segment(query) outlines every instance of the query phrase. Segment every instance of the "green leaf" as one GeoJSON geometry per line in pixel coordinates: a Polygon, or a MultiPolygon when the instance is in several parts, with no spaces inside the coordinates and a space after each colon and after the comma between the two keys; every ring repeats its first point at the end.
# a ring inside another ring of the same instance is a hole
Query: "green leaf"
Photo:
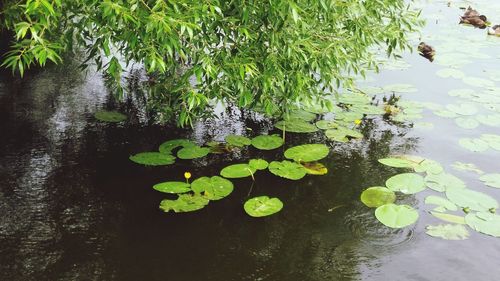
{"type": "Polygon", "coordinates": [[[242,178],[252,176],[253,176],[254,173],[255,175],[256,169],[248,164],[233,164],[222,169],[220,173],[220,175],[226,178],[242,178]]]}
{"type": "Polygon", "coordinates": [[[261,196],[255,197],[250,199],[245,202],[244,207],[245,212],[249,215],[253,217],[262,217],[271,215],[276,213],[280,211],[283,207],[283,203],[277,198],[270,198],[267,196],[261,196]]]}
{"type": "Polygon", "coordinates": [[[189,146],[181,149],[177,152],[177,157],[181,159],[192,159],[204,157],[210,153],[210,148],[205,147],[193,146],[189,146]]]}
{"type": "Polygon", "coordinates": [[[270,150],[278,148],[282,146],[284,142],[283,143],[283,139],[279,136],[275,135],[261,135],[263,136],[258,136],[252,139],[251,144],[256,148],[262,150],[270,150]]]}
{"type": "Polygon", "coordinates": [[[379,159],[378,162],[384,165],[397,168],[410,168],[412,169],[419,164],[415,162],[407,159],[393,158],[382,158],[384,159],[379,159]]]}
{"type": "Polygon", "coordinates": [[[500,188],[500,174],[486,174],[484,175],[483,175],[479,178],[485,185],[496,188],[500,188]]]}
{"type": "Polygon", "coordinates": [[[238,147],[242,147],[247,146],[251,144],[251,140],[250,139],[243,136],[233,135],[229,135],[225,137],[225,141],[230,145],[238,147]]]}
{"type": "Polygon", "coordinates": [[[446,190],[456,188],[461,189],[466,188],[466,186],[464,182],[460,179],[453,175],[446,173],[442,173],[440,174],[430,174],[425,177],[425,182],[426,186],[436,191],[441,192],[445,192],[446,190]]]}
{"type": "Polygon", "coordinates": [[[302,178],[306,175],[306,171],[304,167],[298,163],[287,161],[286,160],[281,162],[274,161],[269,164],[269,171],[275,175],[292,180],[298,180],[302,178]]]}
{"type": "Polygon", "coordinates": [[[393,176],[386,181],[386,185],[390,190],[395,191],[399,191],[406,194],[412,194],[417,193],[424,190],[425,188],[424,178],[418,174],[412,173],[404,173],[393,176]]]}
{"type": "Polygon", "coordinates": [[[491,209],[495,209],[498,208],[498,203],[495,199],[490,196],[486,194],[474,191],[467,189],[458,189],[454,188],[446,190],[446,195],[449,200],[459,206],[464,208],[468,208],[472,210],[481,211],[487,211],[491,209]]]}
{"type": "Polygon", "coordinates": [[[233,190],[233,186],[232,182],[226,179],[222,178],[218,176],[211,177],[202,177],[197,179],[193,181],[191,185],[192,189],[195,193],[202,194],[206,198],[210,200],[219,200],[228,196],[233,190]]]}
{"type": "Polygon", "coordinates": [[[464,217],[450,214],[437,212],[433,212],[431,211],[430,213],[437,218],[442,220],[445,221],[458,224],[465,224],[465,219],[464,217]]]}
{"type": "Polygon", "coordinates": [[[184,212],[189,212],[199,210],[205,207],[209,202],[209,200],[200,195],[180,194],[176,200],[172,200],[168,199],[162,200],[160,204],[160,208],[165,212],[173,211],[177,213],[184,212]]]}
{"type": "Polygon", "coordinates": [[[257,170],[263,170],[267,169],[269,164],[266,160],[260,159],[251,159],[249,162],[249,166],[257,170]]]}
{"type": "Polygon", "coordinates": [[[456,124],[460,127],[466,129],[473,129],[478,127],[479,126],[479,122],[472,118],[466,118],[460,117],[455,119],[456,124]]]}
{"type": "Polygon", "coordinates": [[[285,151],[284,156],[289,159],[291,159],[297,162],[311,162],[320,160],[328,156],[329,152],[329,148],[323,144],[304,144],[306,145],[301,145],[290,148],[285,151]]]}
{"type": "Polygon", "coordinates": [[[463,138],[459,140],[459,144],[463,147],[470,151],[475,152],[482,152],[487,151],[489,147],[488,143],[483,140],[477,138],[473,139],[469,138],[463,138]]]}
{"type": "Polygon", "coordinates": [[[185,139],[175,139],[173,140],[169,140],[163,143],[159,146],[159,151],[163,153],[168,153],[169,155],[172,151],[173,150],[178,147],[191,147],[196,146],[196,144],[189,140],[185,139]]]}
{"type": "Polygon", "coordinates": [[[168,193],[176,194],[177,193],[185,193],[191,191],[190,184],[185,182],[174,181],[170,181],[168,182],[164,182],[157,184],[154,185],[153,188],[154,189],[161,192],[168,193]]]}
{"type": "Polygon", "coordinates": [[[469,104],[464,103],[460,104],[450,104],[445,107],[450,111],[455,113],[459,115],[473,115],[477,113],[478,111],[476,107],[473,104],[469,104]]]}
{"type": "Polygon", "coordinates": [[[363,191],[360,198],[363,203],[367,206],[371,208],[375,207],[379,207],[386,204],[390,204],[395,202],[396,196],[394,192],[385,187],[376,186],[374,187],[370,187],[363,191]]]}
{"type": "Polygon", "coordinates": [[[439,206],[443,207],[448,210],[453,211],[457,211],[458,209],[456,205],[448,200],[442,197],[432,195],[425,197],[425,204],[430,204],[439,206]]]}
{"type": "Polygon", "coordinates": [[[394,228],[403,228],[410,225],[415,223],[418,219],[419,216],[417,211],[410,206],[406,205],[386,204],[379,207],[375,210],[375,215],[378,220],[383,224],[389,227],[394,228]]]}
{"type": "Polygon", "coordinates": [[[458,224],[451,225],[453,224],[447,224],[443,225],[430,225],[426,227],[426,234],[427,234],[434,237],[442,238],[446,240],[462,240],[467,239],[470,235],[466,228],[462,225],[458,224]]]}
{"type": "Polygon", "coordinates": [[[175,157],[171,155],[163,153],[157,152],[142,152],[144,153],[140,153],[130,156],[129,159],[134,162],[140,164],[150,166],[152,166],[169,165],[174,163],[175,161],[175,157]]]}
{"type": "Polygon", "coordinates": [[[106,111],[102,110],[104,111],[99,111],[94,114],[94,116],[97,120],[105,122],[116,123],[125,121],[127,118],[127,116],[123,114],[116,111],[106,111]]]}
{"type": "Polygon", "coordinates": [[[284,120],[280,121],[275,124],[275,127],[283,131],[289,132],[300,133],[312,133],[318,131],[318,128],[313,124],[307,122],[300,119],[296,119],[294,120],[286,121],[284,120]]]}
{"type": "Polygon", "coordinates": [[[500,237],[500,215],[492,214],[488,212],[483,212],[481,213],[469,213],[465,218],[466,223],[473,229],[484,234],[496,237],[500,237]]]}
{"type": "Polygon", "coordinates": [[[314,175],[324,175],[328,173],[328,169],[322,164],[318,162],[303,162],[305,163],[300,163],[305,169],[307,174],[314,175]]]}

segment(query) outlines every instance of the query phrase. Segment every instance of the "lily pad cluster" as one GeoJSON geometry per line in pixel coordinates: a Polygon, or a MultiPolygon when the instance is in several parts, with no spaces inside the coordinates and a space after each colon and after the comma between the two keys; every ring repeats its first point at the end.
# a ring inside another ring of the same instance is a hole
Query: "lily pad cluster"
{"type": "Polygon", "coordinates": [[[129,157],[130,160],[136,163],[148,166],[158,166],[174,164],[176,159],[176,158],[183,159],[191,159],[200,158],[205,156],[209,154],[211,150],[207,147],[201,147],[190,141],[185,139],[173,139],[165,142],[161,144],[156,152],[144,152],[138,153],[129,157]],[[180,148],[177,152],[176,156],[173,155],[173,150],[180,148]]]}

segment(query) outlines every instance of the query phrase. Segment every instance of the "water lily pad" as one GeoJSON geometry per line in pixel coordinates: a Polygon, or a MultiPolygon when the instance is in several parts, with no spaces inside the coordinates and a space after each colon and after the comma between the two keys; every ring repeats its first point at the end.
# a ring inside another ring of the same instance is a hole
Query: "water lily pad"
{"type": "Polygon", "coordinates": [[[249,165],[253,168],[257,170],[263,170],[267,169],[269,164],[266,160],[262,159],[252,159],[249,161],[249,165]]]}
{"type": "Polygon", "coordinates": [[[401,168],[409,168],[413,169],[418,163],[415,162],[407,159],[395,158],[384,158],[377,161],[381,163],[381,164],[392,167],[401,168]]]}
{"type": "Polygon", "coordinates": [[[493,127],[500,127],[500,114],[494,114],[486,115],[482,114],[476,116],[476,120],[480,122],[482,124],[493,127]]]}
{"type": "Polygon", "coordinates": [[[477,211],[488,211],[491,209],[498,209],[498,203],[495,199],[488,195],[480,192],[474,191],[467,189],[447,189],[446,194],[447,198],[452,202],[461,207],[466,208],[477,211]]]}
{"type": "Polygon", "coordinates": [[[386,185],[390,190],[395,191],[399,191],[406,194],[414,194],[424,190],[425,188],[424,178],[416,173],[404,173],[393,176],[386,181],[386,185]]]}
{"type": "Polygon", "coordinates": [[[218,176],[211,177],[202,177],[197,179],[193,181],[191,185],[192,189],[195,193],[202,194],[206,198],[210,200],[219,200],[223,198],[228,196],[233,190],[233,186],[232,182],[228,180],[218,176]]]}
{"type": "Polygon", "coordinates": [[[394,228],[402,228],[413,224],[417,221],[419,216],[417,211],[413,207],[406,205],[386,204],[379,207],[375,210],[375,215],[378,220],[383,224],[389,227],[394,228]]]}
{"type": "Polygon", "coordinates": [[[459,140],[459,144],[463,147],[470,151],[475,152],[481,152],[486,151],[489,147],[488,143],[483,140],[475,138],[476,139],[467,138],[463,138],[459,140]]]}
{"type": "Polygon", "coordinates": [[[129,159],[134,162],[140,164],[150,166],[152,166],[169,165],[174,163],[175,161],[175,157],[169,154],[157,152],[142,152],[144,153],[140,153],[130,156],[129,159]]]}
{"type": "Polygon", "coordinates": [[[500,151],[500,135],[488,134],[482,134],[481,136],[481,140],[488,144],[489,147],[500,151]]]}
{"type": "Polygon", "coordinates": [[[432,112],[438,116],[446,118],[456,118],[458,115],[454,112],[447,110],[436,110],[432,112]]]}
{"type": "Polygon", "coordinates": [[[292,159],[297,162],[308,162],[317,161],[322,159],[329,155],[329,149],[326,145],[322,144],[304,144],[306,145],[301,145],[290,148],[285,151],[284,156],[289,159],[292,159]]]}
{"type": "Polygon", "coordinates": [[[343,142],[344,143],[349,141],[345,133],[339,130],[334,129],[330,129],[325,131],[325,135],[328,139],[339,142],[343,142]]]}
{"type": "Polygon", "coordinates": [[[465,218],[466,223],[473,229],[481,233],[496,237],[500,237],[500,215],[492,214],[488,212],[483,212],[481,213],[469,213],[465,218]]]}
{"type": "Polygon", "coordinates": [[[284,116],[284,118],[283,119],[288,121],[291,120],[295,120],[299,119],[303,121],[307,121],[308,122],[313,120],[316,119],[317,115],[313,113],[307,111],[301,110],[294,110],[289,112],[288,116],[284,116]]]}
{"type": "Polygon", "coordinates": [[[315,123],[318,128],[323,130],[334,129],[338,127],[339,127],[339,125],[336,121],[324,120],[320,120],[315,123]]]}
{"type": "Polygon", "coordinates": [[[477,107],[471,104],[466,103],[463,103],[459,104],[450,104],[445,107],[450,111],[455,113],[459,115],[473,115],[477,113],[478,111],[477,107]]]}
{"type": "Polygon", "coordinates": [[[452,68],[446,68],[438,71],[436,73],[439,77],[446,78],[451,78],[462,79],[465,75],[462,71],[452,68]]]}
{"type": "Polygon", "coordinates": [[[443,172],[444,170],[441,164],[433,160],[429,159],[423,159],[425,160],[419,162],[414,168],[416,172],[420,173],[424,172],[428,174],[439,174],[443,172]]]}
{"type": "Polygon", "coordinates": [[[161,192],[174,194],[179,193],[185,193],[191,191],[190,184],[185,182],[174,181],[170,181],[168,182],[164,182],[157,184],[154,185],[153,188],[154,189],[161,192]]]}
{"type": "Polygon", "coordinates": [[[177,152],[177,157],[181,159],[192,159],[204,157],[210,153],[210,148],[206,147],[193,146],[189,146],[181,149],[177,152]]]}
{"type": "Polygon", "coordinates": [[[449,189],[457,189],[455,188],[461,189],[466,188],[466,184],[462,180],[455,176],[451,174],[447,173],[442,173],[438,174],[430,174],[425,177],[425,182],[426,186],[436,191],[440,192],[444,192],[449,189]]]}
{"type": "Polygon", "coordinates": [[[470,89],[453,89],[455,90],[450,90],[448,93],[448,95],[455,97],[465,98],[469,99],[469,98],[473,97],[476,92],[474,90],[470,89]]]}
{"type": "Polygon", "coordinates": [[[491,187],[500,188],[500,174],[485,174],[479,178],[484,184],[491,187]]]}
{"type": "Polygon", "coordinates": [[[270,150],[275,149],[282,146],[284,142],[283,143],[283,139],[279,136],[275,135],[262,135],[256,137],[252,139],[251,144],[256,148],[262,150],[270,150]]]}
{"type": "Polygon", "coordinates": [[[460,127],[466,129],[473,129],[478,127],[479,126],[479,122],[476,119],[472,118],[468,118],[460,117],[455,119],[455,123],[460,127]]]}
{"type": "Polygon", "coordinates": [[[379,207],[386,204],[390,204],[395,202],[396,198],[395,193],[391,190],[385,187],[376,186],[368,188],[362,192],[361,196],[361,200],[366,206],[371,207],[379,207]]]}
{"type": "Polygon", "coordinates": [[[382,88],[387,92],[404,93],[410,93],[417,92],[417,90],[413,85],[407,84],[391,84],[393,85],[388,85],[382,88]]]}
{"type": "Polygon", "coordinates": [[[242,178],[251,176],[256,173],[256,169],[248,164],[233,164],[222,169],[220,173],[220,175],[226,178],[242,178]]]}
{"type": "Polygon", "coordinates": [[[465,219],[463,216],[459,216],[451,214],[435,212],[429,212],[435,217],[444,221],[459,224],[466,224],[465,219]]]}
{"type": "Polygon", "coordinates": [[[437,196],[432,195],[425,197],[425,204],[430,204],[439,206],[443,207],[448,210],[453,211],[457,211],[458,209],[458,207],[453,203],[445,198],[437,196]]]}
{"type": "Polygon", "coordinates": [[[300,164],[305,168],[307,174],[314,175],[324,175],[328,173],[328,169],[322,164],[318,162],[305,162],[300,164]]]}
{"type": "Polygon", "coordinates": [[[248,138],[243,136],[235,135],[229,135],[225,137],[225,140],[229,145],[237,147],[242,147],[247,146],[251,144],[251,140],[248,138]]]}
{"type": "Polygon", "coordinates": [[[271,215],[276,213],[280,211],[283,207],[283,203],[277,198],[270,198],[267,196],[261,196],[255,197],[250,199],[245,202],[244,207],[245,212],[249,215],[253,217],[262,217],[271,215]]]}
{"type": "Polygon", "coordinates": [[[463,80],[463,82],[469,85],[477,87],[494,87],[495,85],[496,84],[492,81],[487,79],[476,77],[464,77],[463,80]]]}
{"type": "Polygon", "coordinates": [[[127,118],[127,116],[123,114],[116,111],[106,111],[102,110],[104,111],[99,111],[94,114],[94,116],[97,120],[105,122],[116,123],[125,121],[127,118]]]}
{"type": "Polygon", "coordinates": [[[165,212],[173,211],[177,213],[182,212],[189,212],[199,210],[205,207],[209,202],[209,200],[200,195],[180,194],[176,200],[172,200],[168,199],[162,200],[160,204],[160,208],[165,212]]]}
{"type": "Polygon", "coordinates": [[[163,143],[159,146],[159,151],[163,153],[168,153],[170,154],[175,148],[182,147],[189,147],[196,146],[196,144],[189,140],[185,139],[175,139],[173,140],[169,140],[163,143]]]}
{"type": "Polygon", "coordinates": [[[278,176],[292,180],[298,180],[302,178],[306,175],[306,169],[301,165],[297,163],[288,161],[284,161],[280,162],[276,161],[271,162],[269,165],[269,171],[274,174],[278,176]]]}
{"type": "Polygon", "coordinates": [[[484,172],[478,168],[475,164],[471,163],[465,163],[457,161],[452,164],[452,166],[453,168],[460,171],[469,171],[474,172],[481,175],[482,174],[484,174],[484,172]]]}
{"type": "Polygon", "coordinates": [[[318,131],[318,129],[315,125],[299,119],[298,120],[288,121],[283,121],[285,120],[280,121],[275,124],[275,127],[279,129],[287,132],[302,133],[312,133],[318,131]]]}
{"type": "Polygon", "coordinates": [[[463,225],[457,224],[448,224],[444,225],[435,225],[437,226],[430,225],[426,227],[426,234],[430,235],[430,236],[442,238],[446,240],[462,240],[467,239],[470,235],[468,231],[463,225]]]}

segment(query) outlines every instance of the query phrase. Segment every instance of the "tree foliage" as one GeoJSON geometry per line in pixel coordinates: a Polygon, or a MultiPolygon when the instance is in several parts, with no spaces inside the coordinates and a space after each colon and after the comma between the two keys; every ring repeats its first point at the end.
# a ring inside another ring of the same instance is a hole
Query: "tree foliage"
{"type": "Polygon", "coordinates": [[[259,109],[269,114],[287,109],[290,105],[313,99],[320,102],[325,93],[335,93],[341,87],[350,85],[352,74],[363,74],[368,69],[376,68],[372,47],[377,46],[386,49],[388,54],[409,47],[404,34],[419,25],[418,13],[405,4],[405,0],[321,0],[315,1],[299,0],[41,0],[6,0],[2,9],[0,26],[15,33],[12,49],[4,56],[3,65],[23,74],[26,69],[34,65],[44,66],[47,62],[62,63],[62,54],[83,51],[86,56],[82,66],[94,64],[105,72],[121,92],[123,71],[132,63],[140,63],[154,79],[146,91],[147,98],[165,118],[177,117],[179,125],[190,124],[195,118],[203,116],[214,101],[224,101],[244,108],[259,109]]]}

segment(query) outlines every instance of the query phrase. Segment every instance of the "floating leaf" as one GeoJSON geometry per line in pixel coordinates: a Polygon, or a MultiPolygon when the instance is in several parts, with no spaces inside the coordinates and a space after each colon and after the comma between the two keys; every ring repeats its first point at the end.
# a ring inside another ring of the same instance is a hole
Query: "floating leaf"
{"type": "Polygon", "coordinates": [[[246,201],[244,205],[244,209],[249,216],[256,217],[262,217],[271,215],[276,213],[280,211],[283,207],[283,203],[277,198],[270,198],[267,196],[261,196],[255,197],[250,199],[246,201]]]}
{"type": "Polygon", "coordinates": [[[177,193],[183,193],[191,191],[189,183],[176,181],[170,181],[168,182],[164,182],[157,184],[154,185],[153,188],[154,189],[161,192],[174,194],[177,193]]]}
{"type": "Polygon", "coordinates": [[[328,173],[328,169],[322,164],[317,162],[305,162],[300,164],[305,168],[307,174],[314,175],[324,175],[328,173]]]}
{"type": "Polygon", "coordinates": [[[448,95],[455,97],[466,98],[471,98],[477,92],[471,89],[453,89],[455,90],[450,90],[448,93],[448,95]]]}
{"type": "Polygon", "coordinates": [[[266,160],[260,159],[252,159],[249,161],[249,165],[253,168],[257,170],[263,170],[267,169],[269,164],[266,160]]]}
{"type": "Polygon", "coordinates": [[[375,210],[375,215],[378,220],[383,224],[389,227],[394,228],[402,228],[410,225],[416,222],[419,216],[417,211],[413,207],[406,205],[386,204],[379,207],[375,210]]]}
{"type": "Polygon", "coordinates": [[[173,150],[178,147],[189,147],[196,146],[196,144],[189,140],[185,139],[176,139],[172,140],[169,140],[161,144],[159,148],[159,151],[163,153],[168,153],[169,155],[172,151],[173,150]]]}
{"type": "Polygon", "coordinates": [[[289,112],[288,116],[285,116],[283,119],[287,121],[300,119],[300,120],[308,122],[313,120],[316,119],[317,115],[313,113],[307,111],[301,110],[295,110],[289,112]]]}
{"type": "Polygon", "coordinates": [[[473,77],[468,77],[468,76],[463,78],[463,82],[469,85],[477,87],[494,87],[495,85],[495,83],[494,82],[483,78],[473,77]]]}
{"type": "Polygon", "coordinates": [[[458,116],[455,112],[450,111],[446,110],[437,110],[433,111],[433,113],[438,116],[446,118],[454,118],[458,116]]]}
{"type": "Polygon", "coordinates": [[[251,144],[258,149],[263,150],[270,150],[275,149],[283,145],[283,140],[280,136],[274,135],[261,135],[263,136],[258,136],[252,139],[251,144]]]}
{"type": "Polygon", "coordinates": [[[226,178],[242,178],[252,176],[256,171],[256,169],[248,164],[233,164],[222,169],[220,173],[220,175],[226,178]]]}
{"type": "Polygon", "coordinates": [[[233,190],[233,186],[232,182],[226,179],[222,178],[218,176],[214,176],[212,177],[202,177],[197,179],[192,182],[191,186],[193,191],[200,194],[203,193],[204,197],[210,200],[218,200],[223,198],[229,195],[233,190]]]}
{"type": "Polygon", "coordinates": [[[444,192],[449,189],[461,189],[466,188],[465,184],[462,180],[451,174],[446,173],[442,173],[440,174],[430,174],[425,177],[425,182],[426,186],[436,191],[440,192],[444,192]]]}
{"type": "Polygon", "coordinates": [[[325,136],[329,139],[335,141],[342,142],[344,143],[349,141],[349,140],[345,134],[344,132],[334,129],[330,129],[325,131],[325,136]]]}
{"type": "Polygon", "coordinates": [[[320,120],[315,123],[318,128],[323,130],[334,129],[340,126],[339,125],[336,121],[323,120],[320,120]]]}
{"type": "Polygon", "coordinates": [[[493,127],[500,127],[500,114],[492,114],[490,115],[477,115],[476,117],[477,121],[478,121],[482,124],[493,127]]]}
{"type": "Polygon", "coordinates": [[[459,144],[463,147],[473,152],[481,152],[486,151],[489,147],[488,143],[481,139],[479,139],[463,138],[459,140],[459,144]]]}
{"type": "Polygon", "coordinates": [[[430,213],[437,218],[442,220],[445,221],[458,224],[466,224],[465,219],[464,217],[450,214],[445,213],[433,212],[431,211],[430,213]]]}
{"type": "Polygon", "coordinates": [[[209,200],[200,195],[180,194],[177,200],[173,200],[167,199],[161,201],[160,207],[164,212],[168,212],[172,210],[177,213],[182,212],[189,212],[199,210],[206,206],[209,202],[209,200]]]}
{"type": "Polygon", "coordinates": [[[499,150],[500,152],[500,135],[488,134],[482,134],[481,136],[481,140],[488,144],[488,146],[496,150],[499,150]]]}
{"type": "Polygon", "coordinates": [[[417,90],[413,85],[407,84],[391,84],[393,85],[388,85],[382,88],[387,92],[406,93],[410,93],[417,92],[417,90]]]}
{"type": "Polygon", "coordinates": [[[413,161],[407,159],[395,158],[384,158],[377,161],[381,163],[381,164],[392,167],[401,168],[410,168],[412,169],[418,164],[413,161]]]}
{"type": "Polygon", "coordinates": [[[470,235],[468,231],[463,225],[457,224],[453,225],[451,224],[448,224],[444,225],[435,225],[437,226],[430,225],[426,227],[426,234],[430,235],[430,236],[442,238],[446,240],[462,240],[467,239],[470,235]]]}
{"type": "Polygon", "coordinates": [[[471,190],[467,189],[457,189],[453,188],[446,191],[446,195],[449,200],[459,206],[465,208],[478,211],[487,211],[498,208],[498,203],[495,199],[490,196],[486,194],[471,190]]]}
{"type": "Polygon", "coordinates": [[[430,174],[439,174],[443,172],[444,170],[441,164],[433,160],[429,159],[425,159],[425,160],[419,162],[417,166],[415,166],[415,171],[421,173],[419,172],[424,172],[430,174]]]}
{"type": "Polygon", "coordinates": [[[496,237],[500,237],[500,215],[492,214],[488,212],[483,212],[481,213],[469,213],[465,218],[466,223],[473,229],[484,234],[496,237]]]}
{"type": "Polygon", "coordinates": [[[307,122],[300,119],[296,119],[298,120],[288,121],[283,120],[276,123],[275,127],[279,129],[287,132],[302,133],[312,133],[318,131],[318,128],[313,124],[307,122]]]}
{"type": "Polygon", "coordinates": [[[385,187],[376,186],[368,188],[362,192],[361,196],[361,200],[366,206],[371,207],[379,207],[386,204],[390,204],[395,202],[396,198],[395,193],[391,190],[385,187]]]}
{"type": "Polygon", "coordinates": [[[425,204],[430,204],[439,206],[443,207],[448,210],[453,211],[457,211],[458,209],[456,205],[450,201],[445,198],[437,196],[432,195],[425,197],[425,204]]]}
{"type": "Polygon", "coordinates": [[[125,121],[127,118],[127,116],[123,114],[116,111],[106,111],[102,110],[104,111],[99,111],[94,114],[94,116],[97,120],[105,122],[116,123],[125,121]]]}
{"type": "Polygon", "coordinates": [[[205,147],[193,146],[189,146],[181,149],[177,152],[177,157],[181,159],[192,159],[204,157],[210,153],[210,148],[205,147]]]}
{"type": "Polygon", "coordinates": [[[290,148],[285,151],[284,156],[289,159],[292,159],[297,162],[308,162],[317,161],[322,159],[329,155],[329,149],[326,145],[322,144],[304,144],[306,145],[301,145],[290,148]]]}
{"type": "Polygon", "coordinates": [[[395,191],[400,191],[406,194],[412,194],[417,193],[425,189],[425,185],[423,177],[417,174],[413,173],[404,173],[393,176],[386,181],[386,185],[390,190],[395,191]]]}
{"type": "Polygon", "coordinates": [[[229,145],[237,147],[242,147],[247,146],[251,144],[251,140],[248,138],[243,136],[235,135],[229,135],[225,137],[225,140],[229,145]]]}
{"type": "Polygon", "coordinates": [[[134,162],[139,164],[151,166],[169,165],[174,163],[175,161],[175,157],[169,154],[157,152],[142,152],[144,153],[140,153],[130,156],[129,159],[134,162]]]}
{"type": "Polygon", "coordinates": [[[446,68],[444,69],[438,70],[436,74],[441,77],[444,78],[451,78],[462,79],[465,75],[462,71],[452,68],[446,68]]]}
{"type": "Polygon", "coordinates": [[[302,178],[306,175],[306,169],[301,165],[297,163],[288,161],[284,161],[280,162],[276,161],[271,162],[269,165],[269,171],[274,174],[278,176],[292,180],[298,180],[302,178]]]}
{"type": "Polygon", "coordinates": [[[500,174],[486,174],[478,178],[488,186],[498,188],[500,188],[500,174]]]}
{"type": "Polygon", "coordinates": [[[465,103],[461,103],[463,104],[450,104],[445,107],[450,111],[455,113],[459,115],[473,115],[477,113],[479,111],[478,110],[474,105],[465,103]]]}
{"type": "Polygon", "coordinates": [[[455,123],[460,127],[466,129],[473,129],[479,126],[479,122],[476,120],[472,118],[466,118],[460,117],[455,119],[455,123]]]}
{"type": "Polygon", "coordinates": [[[481,175],[482,174],[484,174],[485,173],[481,170],[475,165],[471,163],[465,163],[456,161],[452,166],[454,169],[462,171],[469,171],[474,172],[481,175]]]}

